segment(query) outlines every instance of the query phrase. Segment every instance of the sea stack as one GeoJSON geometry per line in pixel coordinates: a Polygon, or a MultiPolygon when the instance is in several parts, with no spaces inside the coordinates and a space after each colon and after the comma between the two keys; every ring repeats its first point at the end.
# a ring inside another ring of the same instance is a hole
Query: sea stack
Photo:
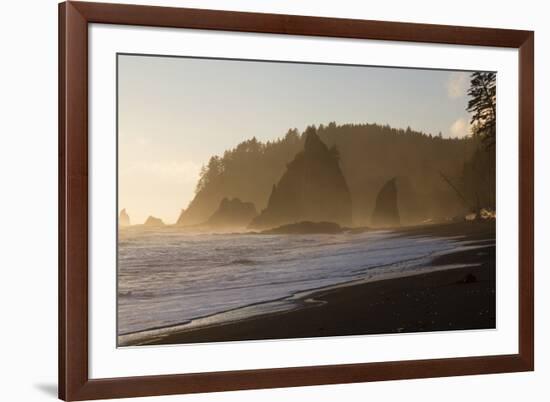
{"type": "Polygon", "coordinates": [[[149,216],[146,221],[145,220],[144,226],[151,227],[160,227],[165,226],[164,222],[159,218],[153,217],[154,216],[149,216]]]}
{"type": "Polygon", "coordinates": [[[213,227],[246,227],[251,222],[253,218],[257,216],[257,212],[253,203],[249,202],[243,202],[237,198],[230,199],[228,198],[223,198],[218,208],[205,224],[206,226],[213,227]]]}
{"type": "Polygon", "coordinates": [[[126,209],[122,209],[119,216],[119,226],[122,227],[130,226],[130,218],[126,211],[126,209]]]}
{"type": "Polygon", "coordinates": [[[396,178],[392,178],[385,183],[379,192],[377,197],[374,211],[372,217],[372,225],[380,227],[400,226],[400,220],[397,202],[397,193],[396,178]]]}
{"type": "Polygon", "coordinates": [[[317,222],[332,222],[344,226],[351,225],[352,218],[351,197],[348,187],[339,165],[338,153],[336,148],[329,149],[321,140],[317,134],[315,127],[307,127],[305,134],[305,142],[304,149],[287,165],[287,169],[277,184],[273,185],[267,206],[251,223],[249,227],[255,229],[266,229],[304,221],[317,222]]]}

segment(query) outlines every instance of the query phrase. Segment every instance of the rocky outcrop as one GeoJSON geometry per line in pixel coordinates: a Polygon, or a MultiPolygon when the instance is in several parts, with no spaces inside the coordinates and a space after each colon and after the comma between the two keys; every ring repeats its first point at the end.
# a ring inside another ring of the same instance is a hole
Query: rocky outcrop
{"type": "Polygon", "coordinates": [[[164,222],[159,218],[153,217],[154,216],[149,216],[146,221],[145,220],[144,226],[151,227],[161,227],[165,226],[164,222]]]}
{"type": "Polygon", "coordinates": [[[319,222],[332,222],[342,225],[351,225],[352,214],[350,193],[345,179],[340,168],[338,154],[336,148],[329,149],[319,138],[314,127],[310,127],[306,130],[304,149],[288,164],[285,172],[277,184],[273,185],[267,207],[250,223],[250,228],[271,228],[287,224],[304,221],[319,222]]]}
{"type": "Polygon", "coordinates": [[[393,178],[386,182],[379,192],[377,197],[374,211],[372,217],[372,226],[383,227],[400,226],[400,220],[397,202],[397,191],[396,178],[393,178]]]}
{"type": "Polygon", "coordinates": [[[119,226],[122,227],[130,226],[130,218],[126,211],[126,209],[122,209],[119,216],[119,226]]]}
{"type": "Polygon", "coordinates": [[[205,224],[207,227],[246,227],[251,222],[253,218],[257,216],[257,212],[253,203],[247,202],[243,202],[237,198],[230,199],[223,198],[218,208],[205,224]]]}

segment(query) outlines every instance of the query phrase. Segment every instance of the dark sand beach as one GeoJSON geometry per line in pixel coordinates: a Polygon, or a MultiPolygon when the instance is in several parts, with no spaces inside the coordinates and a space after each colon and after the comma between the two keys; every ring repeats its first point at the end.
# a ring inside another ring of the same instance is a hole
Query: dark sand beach
{"type": "Polygon", "coordinates": [[[399,229],[405,235],[440,236],[463,236],[483,247],[460,251],[436,257],[430,265],[441,266],[452,264],[476,265],[463,268],[448,269],[431,273],[359,284],[352,284],[328,290],[324,290],[308,295],[307,299],[317,301],[299,303],[296,309],[213,326],[179,331],[141,344],[172,344],[248,340],[280,339],[372,334],[411,333],[415,332],[495,328],[496,305],[495,288],[495,226],[493,222],[453,223],[399,229]]]}

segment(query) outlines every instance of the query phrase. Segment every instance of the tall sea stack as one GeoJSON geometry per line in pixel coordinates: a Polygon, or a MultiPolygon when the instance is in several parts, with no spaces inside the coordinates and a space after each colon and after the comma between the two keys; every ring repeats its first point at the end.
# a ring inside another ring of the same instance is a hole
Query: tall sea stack
{"type": "Polygon", "coordinates": [[[334,148],[329,149],[319,138],[314,127],[310,127],[306,130],[304,149],[288,164],[285,172],[277,184],[273,185],[267,207],[251,222],[250,227],[263,229],[303,221],[321,222],[320,221],[337,223],[341,225],[351,225],[352,217],[351,199],[348,187],[339,165],[338,151],[334,148]]]}
{"type": "Polygon", "coordinates": [[[126,211],[126,209],[122,209],[119,216],[119,226],[121,227],[130,226],[130,218],[126,211]]]}
{"type": "Polygon", "coordinates": [[[386,182],[377,195],[375,207],[372,217],[372,225],[380,227],[391,226],[400,226],[400,220],[397,202],[397,193],[396,178],[393,178],[386,182]]]}

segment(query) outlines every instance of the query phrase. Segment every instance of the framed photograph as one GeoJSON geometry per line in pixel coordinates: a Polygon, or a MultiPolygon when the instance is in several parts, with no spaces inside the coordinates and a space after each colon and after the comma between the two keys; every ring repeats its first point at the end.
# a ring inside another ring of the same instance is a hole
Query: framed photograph
{"type": "Polygon", "coordinates": [[[96,3],[66,2],[59,5],[59,395],[65,401],[526,371],[534,370],[533,184],[534,32],[526,31],[96,3]]]}

